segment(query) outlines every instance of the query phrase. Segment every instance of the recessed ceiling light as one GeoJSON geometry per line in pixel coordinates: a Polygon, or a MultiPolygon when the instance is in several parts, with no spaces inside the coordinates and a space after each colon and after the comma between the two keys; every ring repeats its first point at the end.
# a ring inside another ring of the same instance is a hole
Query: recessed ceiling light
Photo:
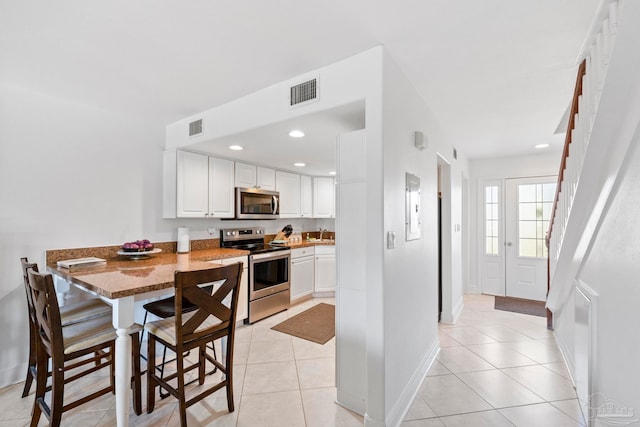
{"type": "Polygon", "coordinates": [[[549,144],[545,143],[541,144],[539,144],[535,145],[535,148],[538,149],[545,148],[549,147],[549,144]]]}
{"type": "Polygon", "coordinates": [[[298,163],[294,163],[294,166],[298,167],[302,167],[306,166],[306,164],[301,162],[296,162],[298,163]]]}
{"type": "Polygon", "coordinates": [[[229,146],[229,149],[239,151],[239,150],[243,150],[243,147],[238,145],[233,145],[229,146]]]}
{"type": "Polygon", "coordinates": [[[330,171],[329,174],[332,175],[336,175],[336,172],[334,171],[330,171]]]}
{"type": "Polygon", "coordinates": [[[289,132],[289,136],[296,138],[300,138],[305,136],[304,132],[303,132],[299,130],[293,130],[289,132]]]}

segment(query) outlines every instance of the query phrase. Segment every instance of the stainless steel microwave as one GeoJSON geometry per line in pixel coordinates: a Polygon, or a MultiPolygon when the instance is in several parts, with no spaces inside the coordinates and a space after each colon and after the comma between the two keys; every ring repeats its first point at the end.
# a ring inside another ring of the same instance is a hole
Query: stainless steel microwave
{"type": "Polygon", "coordinates": [[[236,202],[235,217],[238,219],[275,219],[279,218],[279,193],[277,192],[253,188],[247,188],[237,187],[235,200],[236,202]]]}

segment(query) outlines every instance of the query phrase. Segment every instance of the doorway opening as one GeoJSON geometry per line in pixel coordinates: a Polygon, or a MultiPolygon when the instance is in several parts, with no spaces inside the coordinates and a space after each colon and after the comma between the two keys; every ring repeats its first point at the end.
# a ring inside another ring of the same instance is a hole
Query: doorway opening
{"type": "Polygon", "coordinates": [[[444,158],[438,155],[437,160],[438,220],[438,231],[437,235],[438,243],[438,277],[440,313],[439,320],[445,323],[454,323],[455,319],[454,314],[452,287],[452,261],[451,257],[452,249],[451,204],[451,166],[444,158]]]}

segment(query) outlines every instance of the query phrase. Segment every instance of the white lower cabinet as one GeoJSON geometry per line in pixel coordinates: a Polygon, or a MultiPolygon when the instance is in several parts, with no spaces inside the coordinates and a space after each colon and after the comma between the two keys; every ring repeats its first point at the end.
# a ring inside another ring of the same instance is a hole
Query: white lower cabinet
{"type": "Polygon", "coordinates": [[[335,246],[315,246],[315,279],[314,292],[316,293],[335,292],[336,284],[336,265],[335,246]]]}
{"type": "Polygon", "coordinates": [[[212,261],[214,263],[220,263],[218,264],[228,265],[239,262],[243,262],[243,268],[240,285],[238,299],[238,304],[236,316],[236,323],[241,322],[248,317],[248,257],[245,256],[241,257],[229,258],[212,261]]]}
{"type": "Polygon", "coordinates": [[[290,295],[290,300],[293,302],[303,297],[311,295],[314,291],[315,273],[314,247],[306,247],[291,250],[291,255],[290,295]]]}

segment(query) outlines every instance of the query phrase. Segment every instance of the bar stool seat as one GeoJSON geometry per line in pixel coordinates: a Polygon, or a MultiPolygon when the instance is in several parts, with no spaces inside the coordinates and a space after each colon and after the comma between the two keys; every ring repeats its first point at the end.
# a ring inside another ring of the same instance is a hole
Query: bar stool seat
{"type": "Polygon", "coordinates": [[[97,298],[81,301],[60,307],[61,322],[63,327],[79,322],[105,316],[112,317],[112,310],[110,305],[97,298]]]}

